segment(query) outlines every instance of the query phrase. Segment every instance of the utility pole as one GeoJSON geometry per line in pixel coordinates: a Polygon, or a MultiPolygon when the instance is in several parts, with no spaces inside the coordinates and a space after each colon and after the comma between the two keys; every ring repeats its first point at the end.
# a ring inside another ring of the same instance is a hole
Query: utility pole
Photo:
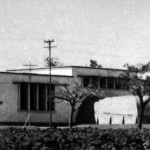
{"type": "Polygon", "coordinates": [[[29,117],[29,127],[31,124],[31,106],[30,108],[31,100],[30,95],[32,94],[30,93],[31,87],[31,72],[32,68],[30,67],[36,66],[38,65],[35,65],[31,64],[30,60],[29,63],[30,64],[23,64],[23,66],[28,66],[29,67],[28,71],[29,69],[29,82],[28,95],[28,104],[29,114],[28,119],[29,117]]]}
{"type": "Polygon", "coordinates": [[[49,127],[53,126],[52,125],[52,105],[51,92],[51,48],[57,47],[55,46],[51,46],[51,45],[54,41],[54,39],[51,40],[43,40],[45,41],[43,42],[48,44],[48,47],[44,47],[44,48],[48,48],[49,50],[49,73],[50,71],[49,76],[49,114],[50,112],[49,117],[49,127]]]}

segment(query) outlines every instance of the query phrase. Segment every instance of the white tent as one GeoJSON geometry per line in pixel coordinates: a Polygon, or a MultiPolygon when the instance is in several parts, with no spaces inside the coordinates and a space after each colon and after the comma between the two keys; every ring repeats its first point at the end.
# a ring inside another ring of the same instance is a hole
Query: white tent
{"type": "Polygon", "coordinates": [[[97,102],[94,104],[95,116],[96,122],[100,124],[124,124],[135,124],[138,114],[137,106],[138,102],[138,98],[134,96],[117,96],[119,97],[114,97],[106,98],[97,102]]]}

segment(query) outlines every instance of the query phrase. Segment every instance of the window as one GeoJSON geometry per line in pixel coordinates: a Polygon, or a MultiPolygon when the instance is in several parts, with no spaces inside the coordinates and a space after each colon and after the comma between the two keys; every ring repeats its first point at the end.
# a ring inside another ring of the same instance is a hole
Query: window
{"type": "Polygon", "coordinates": [[[128,82],[128,80],[127,79],[119,78],[121,79],[116,79],[115,88],[118,89],[122,89],[126,90],[129,89],[128,82]]]}
{"type": "Polygon", "coordinates": [[[24,83],[26,84],[20,84],[20,109],[23,110],[28,110],[28,84],[24,83]]]}
{"type": "Polygon", "coordinates": [[[88,87],[90,83],[91,80],[89,76],[85,76],[84,78],[83,76],[83,87],[88,87]]]}
{"type": "Polygon", "coordinates": [[[115,88],[117,89],[121,89],[122,88],[121,79],[116,79],[115,82],[115,88]]]}
{"type": "Polygon", "coordinates": [[[122,85],[122,89],[127,90],[129,89],[128,80],[126,79],[122,79],[121,83],[122,85]]]}
{"type": "MultiPolygon", "coordinates": [[[[42,111],[48,111],[49,109],[49,103],[48,98],[50,97],[49,94],[50,93],[49,90],[49,84],[42,84],[30,83],[32,84],[26,83],[21,83],[20,86],[20,110],[24,110],[39,111],[37,110],[42,111]]],[[[51,85],[51,91],[54,92],[55,90],[55,89],[54,85],[51,85]]],[[[53,100],[51,106],[52,110],[54,110],[54,102],[53,100]]]]}
{"type": "Polygon", "coordinates": [[[107,83],[107,79],[105,77],[102,77],[102,79],[101,77],[99,81],[101,82],[99,83],[101,88],[106,88],[107,83]]]}
{"type": "Polygon", "coordinates": [[[114,78],[108,78],[107,87],[109,89],[114,89],[114,83],[115,85],[114,78]]]}
{"type": "Polygon", "coordinates": [[[39,84],[39,110],[46,110],[46,84],[39,84]]]}
{"type": "Polygon", "coordinates": [[[121,78],[107,77],[90,76],[89,76],[85,76],[84,78],[83,76],[83,87],[87,87],[91,84],[94,88],[100,88],[98,87],[105,89],[122,89],[126,90],[129,89],[128,82],[128,80],[126,79],[121,78]]]}
{"type": "Polygon", "coordinates": [[[37,93],[38,95],[37,88],[37,84],[31,84],[30,87],[30,109],[33,110],[37,110],[37,95],[38,97],[37,93]]]}
{"type": "Polygon", "coordinates": [[[87,87],[91,84],[94,88],[98,88],[98,77],[96,76],[85,76],[87,77],[83,77],[83,86],[86,87],[87,87]]]}
{"type": "Polygon", "coordinates": [[[92,76],[91,79],[91,84],[92,84],[94,88],[98,88],[98,77],[94,76],[92,76]]]}

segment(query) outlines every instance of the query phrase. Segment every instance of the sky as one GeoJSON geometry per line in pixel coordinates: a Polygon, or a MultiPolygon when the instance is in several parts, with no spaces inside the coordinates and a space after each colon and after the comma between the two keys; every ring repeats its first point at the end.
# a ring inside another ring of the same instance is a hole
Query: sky
{"type": "Polygon", "coordinates": [[[150,0],[33,0],[35,1],[27,0],[0,0],[0,70],[14,69],[19,68],[25,68],[22,64],[28,64],[30,60],[31,63],[40,67],[44,67],[44,60],[48,55],[47,45],[44,41],[50,39],[50,40],[55,39],[51,46],[58,46],[52,49],[52,57],[57,57],[62,64],[66,66],[70,65],[81,66],[89,66],[89,59],[93,59],[106,68],[122,68],[125,63],[135,65],[139,63],[146,63],[150,61],[150,0]]]}

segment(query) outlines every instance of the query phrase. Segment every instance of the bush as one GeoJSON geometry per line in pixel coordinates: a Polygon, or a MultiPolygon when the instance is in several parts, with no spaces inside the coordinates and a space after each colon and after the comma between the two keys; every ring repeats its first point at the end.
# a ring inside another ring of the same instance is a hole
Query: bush
{"type": "Polygon", "coordinates": [[[0,130],[0,149],[3,150],[58,150],[141,150],[150,149],[150,130],[146,129],[144,129],[141,131],[137,129],[118,129],[114,130],[112,129],[100,130],[102,129],[87,127],[89,128],[84,128],[62,129],[42,129],[44,130],[36,129],[31,129],[33,130],[11,128],[7,129],[0,130]]]}

